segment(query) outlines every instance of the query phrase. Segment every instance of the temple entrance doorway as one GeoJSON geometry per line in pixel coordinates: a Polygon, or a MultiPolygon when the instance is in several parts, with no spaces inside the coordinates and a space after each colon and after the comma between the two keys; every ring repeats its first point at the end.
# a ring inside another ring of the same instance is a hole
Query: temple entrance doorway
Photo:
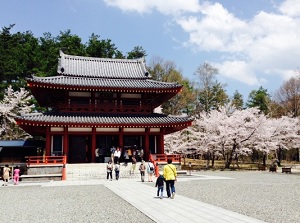
{"type": "Polygon", "coordinates": [[[117,147],[119,143],[119,139],[118,135],[97,135],[96,138],[96,148],[99,148],[99,163],[108,162],[109,159],[110,161],[111,154],[110,150],[113,146],[116,147],[117,147]]]}
{"type": "Polygon", "coordinates": [[[68,155],[69,161],[67,162],[72,163],[82,163],[91,162],[91,137],[89,136],[75,135],[73,136],[69,136],[69,157],[68,155]]]}

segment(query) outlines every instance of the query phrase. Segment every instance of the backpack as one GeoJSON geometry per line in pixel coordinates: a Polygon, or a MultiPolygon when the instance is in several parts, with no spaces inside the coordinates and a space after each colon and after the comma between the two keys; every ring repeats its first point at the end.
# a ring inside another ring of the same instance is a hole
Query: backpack
{"type": "MultiPolygon", "coordinates": [[[[150,171],[154,171],[154,169],[153,165],[150,165],[149,163],[149,169],[150,171]]],[[[152,163],[151,162],[151,164],[152,164],[152,163]]]]}

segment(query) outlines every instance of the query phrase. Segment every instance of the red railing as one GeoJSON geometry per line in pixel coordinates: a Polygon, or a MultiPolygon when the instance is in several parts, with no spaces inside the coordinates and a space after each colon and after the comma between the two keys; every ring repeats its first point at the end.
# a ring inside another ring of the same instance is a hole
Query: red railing
{"type": "Polygon", "coordinates": [[[26,158],[27,162],[27,166],[36,165],[43,165],[60,164],[66,164],[66,156],[29,156],[27,157],[26,158]]]}
{"type": "Polygon", "coordinates": [[[103,104],[103,103],[98,105],[94,104],[74,104],[60,103],[58,106],[60,111],[71,112],[106,112],[104,113],[111,112],[126,113],[128,112],[133,113],[137,112],[142,113],[151,113],[153,109],[151,106],[147,105],[121,105],[107,104],[103,104]]]}
{"type": "Polygon", "coordinates": [[[174,153],[174,155],[158,154],[152,154],[149,156],[153,158],[152,159],[158,162],[167,162],[168,159],[171,159],[173,163],[174,162],[181,162],[181,156],[179,155],[175,155],[174,153]]]}
{"type": "Polygon", "coordinates": [[[179,162],[180,164],[181,160],[181,156],[179,155],[174,155],[158,154],[150,154],[149,156],[149,160],[154,164],[155,170],[155,174],[157,178],[159,175],[159,168],[158,164],[161,162],[165,163],[166,161],[167,163],[168,159],[171,159],[173,164],[175,161],[176,163],[179,162]]]}

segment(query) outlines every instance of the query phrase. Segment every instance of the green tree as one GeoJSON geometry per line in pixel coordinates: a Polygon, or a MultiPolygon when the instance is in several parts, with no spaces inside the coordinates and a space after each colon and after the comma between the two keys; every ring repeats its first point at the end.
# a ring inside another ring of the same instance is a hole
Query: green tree
{"type": "Polygon", "coordinates": [[[231,102],[233,106],[237,109],[243,109],[243,107],[244,103],[242,94],[241,94],[236,90],[234,93],[233,97],[231,102]]]}
{"type": "Polygon", "coordinates": [[[127,59],[136,59],[140,58],[145,57],[147,56],[146,52],[143,48],[142,46],[135,46],[132,51],[128,52],[127,59]]]}
{"type": "Polygon", "coordinates": [[[105,40],[101,40],[99,35],[94,35],[96,34],[92,33],[87,44],[86,51],[88,55],[89,56],[93,57],[108,58],[116,58],[120,59],[125,57],[122,54],[113,43],[112,43],[110,39],[105,40]]]}
{"type": "Polygon", "coordinates": [[[184,113],[188,113],[189,116],[194,114],[196,99],[196,92],[193,85],[189,80],[184,78],[179,70],[177,70],[175,63],[170,61],[165,61],[160,58],[154,58],[150,63],[148,69],[153,79],[160,81],[169,82],[177,82],[183,85],[182,92],[181,92],[166,102],[162,104],[162,111],[167,114],[178,115],[184,113]]]}
{"type": "Polygon", "coordinates": [[[199,88],[198,92],[199,108],[199,112],[204,111],[207,113],[212,110],[220,107],[228,103],[229,99],[229,98],[224,88],[225,86],[215,80],[218,73],[218,70],[208,63],[204,63],[203,65],[199,66],[195,72],[196,77],[197,75],[199,88]]]}
{"type": "Polygon", "coordinates": [[[0,73],[1,93],[0,98],[3,98],[4,89],[10,85],[15,89],[26,86],[25,78],[31,74],[36,72],[36,68],[40,67],[41,56],[40,55],[41,50],[37,39],[33,35],[30,31],[23,33],[18,32],[14,34],[11,34],[11,30],[15,25],[11,25],[8,27],[4,27],[0,33],[0,73]]]}
{"type": "Polygon", "coordinates": [[[246,104],[246,106],[250,108],[252,107],[256,107],[262,112],[265,114],[268,114],[269,110],[270,95],[268,93],[266,88],[265,90],[262,86],[257,90],[252,90],[249,95],[248,100],[246,104]]]}
{"type": "Polygon", "coordinates": [[[71,34],[71,31],[69,30],[63,32],[61,31],[59,36],[55,37],[58,42],[60,48],[63,49],[64,53],[68,54],[73,55],[87,56],[84,43],[83,45],[80,37],[74,34],[71,34]]]}
{"type": "Polygon", "coordinates": [[[36,73],[39,76],[55,76],[57,73],[57,60],[60,47],[58,42],[57,41],[57,37],[53,37],[50,32],[45,32],[42,37],[39,38],[39,41],[41,49],[41,65],[36,73]]]}

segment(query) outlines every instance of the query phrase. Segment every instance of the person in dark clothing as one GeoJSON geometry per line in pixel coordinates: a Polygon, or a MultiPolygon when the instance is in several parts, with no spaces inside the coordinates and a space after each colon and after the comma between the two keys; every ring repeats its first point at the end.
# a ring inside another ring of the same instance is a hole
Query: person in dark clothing
{"type": "Polygon", "coordinates": [[[160,197],[161,200],[163,198],[164,184],[165,179],[164,178],[162,173],[161,172],[156,181],[155,187],[158,187],[157,193],[157,197],[160,197]]]}

